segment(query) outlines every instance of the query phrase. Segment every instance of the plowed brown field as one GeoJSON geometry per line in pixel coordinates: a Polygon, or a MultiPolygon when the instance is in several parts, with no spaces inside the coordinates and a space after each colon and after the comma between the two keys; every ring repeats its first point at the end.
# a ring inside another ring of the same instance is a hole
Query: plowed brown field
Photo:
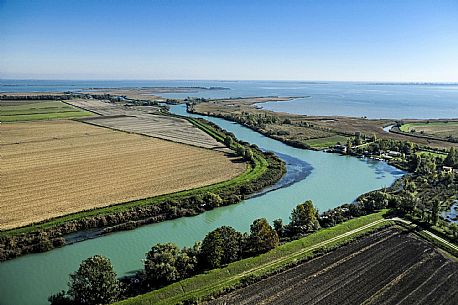
{"type": "Polygon", "coordinates": [[[222,153],[149,137],[110,130],[72,121],[50,121],[46,122],[32,122],[0,125],[1,178],[0,183],[0,229],[8,229],[83,210],[194,188],[227,180],[240,174],[246,169],[244,163],[234,163],[222,153]]]}
{"type": "Polygon", "coordinates": [[[408,233],[400,233],[393,229],[388,229],[351,243],[328,254],[300,265],[256,283],[235,291],[208,303],[212,305],[284,304],[289,305],[314,304],[318,305],[363,304],[367,305],[372,304],[421,304],[426,305],[437,304],[458,304],[458,294],[456,289],[458,284],[458,263],[446,258],[436,251],[432,246],[408,233]]]}

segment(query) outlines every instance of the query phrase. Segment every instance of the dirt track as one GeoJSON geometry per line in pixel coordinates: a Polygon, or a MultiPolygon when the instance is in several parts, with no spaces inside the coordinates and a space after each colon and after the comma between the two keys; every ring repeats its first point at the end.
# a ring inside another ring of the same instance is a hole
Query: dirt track
{"type": "Polygon", "coordinates": [[[387,229],[341,248],[326,255],[305,263],[274,276],[229,294],[209,303],[213,305],[232,304],[325,304],[440,304],[458,304],[458,263],[445,258],[425,242],[405,233],[400,233],[391,229],[387,229]]]}

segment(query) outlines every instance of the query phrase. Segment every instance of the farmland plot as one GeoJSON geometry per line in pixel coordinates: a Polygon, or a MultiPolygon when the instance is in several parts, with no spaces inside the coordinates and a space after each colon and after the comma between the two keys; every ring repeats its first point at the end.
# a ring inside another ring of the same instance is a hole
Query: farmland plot
{"type": "Polygon", "coordinates": [[[1,168],[0,229],[7,229],[24,225],[75,212],[178,191],[207,185],[230,179],[245,171],[245,163],[235,163],[223,153],[135,134],[131,134],[93,126],[78,122],[62,120],[63,121],[29,122],[0,125],[2,164],[1,168]]]}
{"type": "Polygon", "coordinates": [[[102,117],[95,119],[87,120],[87,122],[98,125],[115,129],[142,134],[181,143],[213,149],[221,149],[226,150],[225,146],[204,132],[185,120],[166,116],[148,115],[149,116],[121,117],[102,117]]]}
{"type": "Polygon", "coordinates": [[[400,233],[393,229],[388,229],[352,243],[328,254],[246,287],[233,292],[209,303],[213,305],[228,304],[330,304],[458,304],[458,296],[456,289],[458,282],[458,263],[446,258],[440,254],[429,244],[406,233],[400,233]]]}
{"type": "Polygon", "coordinates": [[[415,134],[420,133],[420,134],[433,136],[445,139],[448,139],[449,137],[458,138],[458,121],[434,121],[432,122],[425,122],[411,123],[405,124],[400,127],[400,130],[404,132],[414,132],[415,134]]]}
{"type": "Polygon", "coordinates": [[[116,106],[115,104],[93,99],[88,100],[84,99],[75,99],[73,100],[66,101],[67,104],[83,109],[102,115],[108,116],[113,115],[125,115],[125,110],[121,107],[116,106]]]}
{"type": "Polygon", "coordinates": [[[50,101],[10,100],[0,100],[0,122],[7,122],[37,120],[58,119],[67,118],[88,117],[93,116],[93,114],[74,107],[59,101],[50,101]]]}
{"type": "Polygon", "coordinates": [[[138,110],[131,107],[124,107],[118,104],[107,103],[97,100],[73,100],[68,103],[102,115],[101,117],[95,117],[84,121],[96,125],[124,131],[136,133],[181,143],[227,152],[229,151],[224,144],[220,143],[203,131],[199,129],[186,120],[169,116],[149,114],[145,111],[138,110]]]}

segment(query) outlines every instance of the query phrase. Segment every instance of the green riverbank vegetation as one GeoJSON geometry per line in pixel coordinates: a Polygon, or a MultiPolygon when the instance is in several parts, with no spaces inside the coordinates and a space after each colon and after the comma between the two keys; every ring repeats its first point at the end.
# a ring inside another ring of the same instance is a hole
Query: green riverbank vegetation
{"type": "MultiPolygon", "coordinates": [[[[293,262],[288,256],[300,251],[300,246],[307,244],[312,245],[366,225],[376,220],[381,220],[386,210],[331,226],[326,220],[321,227],[321,218],[311,201],[307,201],[295,208],[291,214],[290,223],[283,225],[280,220],[275,221],[273,227],[264,219],[258,219],[253,222],[248,233],[241,233],[230,227],[224,226],[216,229],[208,233],[202,242],[197,242],[193,247],[180,249],[173,243],[155,244],[145,256],[144,269],[139,271],[135,275],[120,279],[119,289],[113,295],[119,295],[119,299],[130,297],[141,294],[146,294],[137,298],[127,299],[124,304],[146,304],[142,301],[151,297],[151,304],[155,302],[158,293],[164,297],[163,292],[169,290],[169,284],[179,281],[192,281],[196,277],[198,285],[202,285],[202,277],[211,277],[205,283],[211,287],[216,272],[220,275],[222,270],[229,268],[234,269],[218,280],[228,279],[233,276],[242,273],[248,268],[265,265],[267,261],[279,261],[276,264],[256,275],[270,273],[293,262]]],[[[81,299],[75,297],[75,275],[81,272],[88,260],[84,260],[78,271],[70,276],[69,289],[50,297],[51,305],[72,304],[81,304],[81,299]]],[[[101,279],[86,282],[88,291],[79,294],[84,296],[99,290],[106,285],[104,281],[113,282],[112,270],[105,271],[111,276],[100,275],[101,271],[96,267],[87,278],[101,279]]],[[[252,275],[246,278],[239,276],[234,283],[246,282],[254,279],[252,275]]],[[[316,254],[315,252],[301,254],[300,258],[309,258],[316,254]]],[[[172,290],[164,295],[173,298],[177,296],[172,290]]],[[[331,246],[333,246],[353,238],[349,236],[331,246]]],[[[97,300],[101,300],[104,294],[100,291],[101,295],[97,300]]],[[[221,291],[215,289],[210,294],[221,291]]],[[[367,210],[369,214],[375,210],[367,210]]],[[[83,303],[91,305],[99,303],[83,303]]],[[[89,260],[97,258],[92,256],[89,260]]]]}
{"type": "MultiPolygon", "coordinates": [[[[319,254],[330,250],[351,240],[355,236],[349,236],[338,242],[311,251],[303,252],[297,249],[293,252],[287,251],[300,243],[306,243],[310,239],[318,243],[323,239],[315,237],[324,235],[331,241],[339,234],[346,233],[342,229],[342,225],[354,228],[354,224],[360,224],[363,233],[385,225],[387,221],[378,223],[370,228],[366,228],[369,219],[375,221],[389,215],[395,215],[410,219],[419,225],[420,237],[422,228],[430,229],[453,243],[458,240],[458,226],[442,221],[439,213],[450,201],[454,200],[458,189],[453,169],[458,167],[458,156],[452,148],[444,159],[430,154],[416,154],[417,147],[408,143],[400,143],[374,139],[364,147],[365,151],[376,151],[380,148],[403,152],[396,155],[398,165],[411,171],[389,188],[363,194],[354,203],[346,204],[319,214],[310,200],[297,206],[291,213],[290,222],[284,225],[281,219],[274,220],[272,227],[265,219],[258,219],[253,222],[248,233],[239,232],[230,227],[221,227],[207,234],[202,242],[197,242],[193,247],[180,249],[172,243],[154,245],[146,255],[144,269],[133,276],[120,279],[123,289],[119,296],[120,304],[195,304],[249,284],[319,254]],[[448,171],[449,165],[452,171],[448,171]]],[[[68,304],[73,304],[70,285],[69,291],[60,293],[68,304]]],[[[356,154],[360,151],[354,148],[350,154],[356,154]]],[[[62,304],[54,301],[53,305],[62,304]]]]}
{"type": "Polygon", "coordinates": [[[81,212],[60,217],[28,226],[0,232],[0,261],[9,259],[29,253],[43,252],[73,241],[65,239],[67,234],[91,229],[98,228],[97,234],[103,234],[115,231],[132,229],[142,225],[158,222],[185,216],[192,216],[217,207],[238,203],[247,196],[277,182],[285,173],[285,164],[273,154],[263,152],[255,146],[251,146],[247,143],[239,142],[234,136],[203,120],[194,120],[190,121],[222,142],[230,142],[230,148],[239,154],[241,162],[247,162],[247,170],[242,174],[230,180],[199,188],[115,205],[81,212]]]}
{"type": "MultiPolygon", "coordinates": [[[[456,150],[453,146],[446,150],[408,141],[382,137],[377,134],[368,135],[361,132],[356,132],[352,134],[345,134],[345,142],[338,141],[335,145],[329,142],[325,151],[385,161],[391,165],[410,173],[395,184],[397,191],[394,197],[398,199],[386,198],[382,200],[398,200],[411,207],[403,212],[408,218],[413,214],[415,219],[425,225],[431,226],[436,232],[445,234],[449,238],[456,238],[457,224],[443,218],[441,213],[449,209],[456,198],[457,189],[458,159],[456,150]],[[408,185],[414,185],[415,191],[409,190],[408,185]],[[411,200],[406,200],[410,197],[415,197],[411,200]]],[[[303,130],[307,130],[311,128],[316,132],[321,131],[326,132],[330,131],[307,121],[298,121],[300,116],[290,116],[243,107],[232,113],[226,110],[230,108],[224,101],[199,101],[189,100],[187,106],[189,112],[201,113],[204,108],[212,111],[211,115],[234,121],[294,147],[311,148],[294,133],[282,135],[266,132],[266,126],[274,125],[287,126],[292,124],[294,119],[294,126],[303,130]]],[[[427,126],[441,126],[454,122],[437,124],[431,121],[427,126]]],[[[320,148],[326,148],[321,145],[326,137],[322,137],[313,141],[318,141],[320,148]]]]}

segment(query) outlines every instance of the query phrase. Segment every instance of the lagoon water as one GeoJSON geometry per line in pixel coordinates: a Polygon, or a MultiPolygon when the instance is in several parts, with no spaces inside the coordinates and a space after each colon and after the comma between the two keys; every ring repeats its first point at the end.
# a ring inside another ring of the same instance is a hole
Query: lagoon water
{"type": "Polygon", "coordinates": [[[400,119],[405,118],[458,118],[458,84],[392,84],[353,82],[315,82],[293,81],[161,81],[59,81],[27,80],[0,80],[0,92],[20,91],[24,92],[37,91],[76,91],[86,88],[141,87],[173,87],[177,86],[194,87],[225,87],[229,90],[196,90],[195,92],[162,94],[164,96],[174,98],[184,98],[188,96],[210,98],[248,97],[257,96],[285,96],[304,97],[285,102],[272,102],[260,104],[263,108],[270,110],[309,115],[338,115],[359,117],[400,119]]]}
{"type": "MultiPolygon", "coordinates": [[[[222,225],[227,225],[246,232],[254,219],[264,217],[271,221],[280,218],[287,222],[291,211],[296,205],[311,198],[321,212],[347,202],[352,202],[359,194],[390,185],[404,173],[382,162],[292,148],[237,124],[216,118],[206,118],[233,133],[240,139],[257,145],[263,149],[275,152],[288,161],[290,170],[294,169],[295,176],[293,184],[253,197],[235,205],[220,208],[192,217],[183,218],[145,226],[129,231],[119,232],[67,246],[44,253],[28,255],[9,261],[0,263],[0,305],[47,305],[47,296],[66,288],[69,273],[74,272],[83,259],[96,254],[100,254],[109,257],[119,275],[125,275],[141,268],[144,255],[153,244],[161,242],[174,242],[181,246],[189,246],[201,239],[210,231],[222,225]]],[[[186,114],[184,105],[172,106],[173,113],[186,114]]]]}

